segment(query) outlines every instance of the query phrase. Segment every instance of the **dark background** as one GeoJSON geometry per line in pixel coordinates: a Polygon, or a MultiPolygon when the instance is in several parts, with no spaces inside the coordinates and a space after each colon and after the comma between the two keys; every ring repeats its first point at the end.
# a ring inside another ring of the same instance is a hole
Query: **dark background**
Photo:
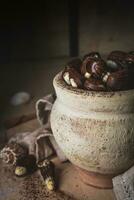
{"type": "Polygon", "coordinates": [[[5,1],[0,7],[0,62],[9,62],[19,60],[44,60],[45,58],[52,57],[69,56],[75,54],[83,55],[89,51],[94,50],[100,51],[103,55],[114,49],[133,50],[134,36],[134,4],[132,0],[125,0],[101,1],[97,0],[91,1],[77,1],[61,0],[55,1],[16,1],[5,1]],[[74,53],[72,52],[72,48],[74,48],[74,53]],[[74,47],[72,44],[74,41],[74,47]]]}
{"type": "Polygon", "coordinates": [[[134,0],[115,0],[107,1],[102,0],[86,1],[84,0],[78,1],[65,0],[43,1],[4,1],[4,3],[0,3],[0,83],[0,112],[1,116],[5,115],[7,119],[10,118],[10,113],[17,113],[16,115],[34,110],[36,100],[48,93],[53,92],[53,87],[52,82],[53,78],[58,71],[62,69],[66,62],[73,56],[82,56],[91,51],[99,51],[102,55],[106,55],[113,50],[119,50],[130,51],[134,50],[134,0]],[[32,96],[32,101],[27,106],[13,107],[10,104],[10,99],[12,95],[19,91],[28,91],[32,96]]]}

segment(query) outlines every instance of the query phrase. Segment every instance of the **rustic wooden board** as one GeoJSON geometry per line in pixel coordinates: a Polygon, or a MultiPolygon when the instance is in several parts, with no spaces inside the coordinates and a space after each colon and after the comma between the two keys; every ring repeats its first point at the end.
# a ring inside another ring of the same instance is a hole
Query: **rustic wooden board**
{"type": "MultiPolygon", "coordinates": [[[[42,200],[47,199],[51,200],[69,199],[65,196],[58,192],[59,193],[49,193],[42,184],[39,174],[37,172],[31,175],[21,178],[16,177],[14,174],[14,169],[10,167],[6,166],[1,163],[0,164],[0,199],[3,200],[27,200],[25,199],[33,200],[37,200],[35,199],[42,200]]],[[[86,185],[82,183],[78,176],[77,172],[74,167],[70,163],[66,163],[62,164],[57,160],[59,159],[55,159],[56,167],[57,165],[56,172],[57,177],[59,192],[59,190],[66,194],[70,196],[72,196],[76,199],[81,200],[115,200],[115,198],[114,194],[112,190],[107,190],[97,189],[86,185]]]]}
{"type": "MultiPolygon", "coordinates": [[[[51,200],[62,199],[68,199],[63,196],[60,193],[56,194],[52,194],[54,193],[49,194],[42,186],[40,177],[37,172],[32,175],[22,178],[17,178],[14,174],[14,169],[11,167],[6,166],[1,163],[0,164],[0,200],[12,200],[16,199],[19,200],[27,200],[25,199],[33,200],[37,200],[35,199],[42,200],[47,199],[51,200]]],[[[113,190],[107,190],[99,189],[89,186],[85,185],[80,179],[76,170],[72,164],[68,162],[64,163],[62,163],[57,159],[59,158],[55,158],[53,161],[55,162],[56,166],[56,173],[58,185],[58,191],[61,191],[79,200],[115,200],[115,196],[114,195],[113,190]]],[[[27,131],[32,131],[36,129],[39,125],[36,119],[28,122],[15,127],[9,130],[8,130],[7,134],[9,138],[18,132],[18,135],[20,132],[27,131]]]]}

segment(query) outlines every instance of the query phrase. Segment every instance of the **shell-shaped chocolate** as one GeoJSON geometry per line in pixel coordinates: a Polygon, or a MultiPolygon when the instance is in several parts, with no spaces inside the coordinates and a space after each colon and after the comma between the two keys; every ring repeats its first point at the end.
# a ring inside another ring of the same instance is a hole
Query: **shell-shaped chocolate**
{"type": "Polygon", "coordinates": [[[73,68],[70,67],[66,67],[62,74],[62,76],[65,82],[69,85],[70,85],[75,88],[81,88],[82,86],[82,81],[83,79],[81,74],[73,68]]]}
{"type": "Polygon", "coordinates": [[[85,55],[84,54],[83,61],[88,57],[90,58],[101,59],[101,57],[99,53],[97,52],[91,52],[89,53],[85,55]]]}
{"type": "Polygon", "coordinates": [[[46,178],[50,176],[52,176],[53,177],[55,173],[55,166],[53,162],[47,159],[46,159],[42,161],[39,161],[37,164],[37,165],[39,169],[43,169],[42,173],[43,172],[44,173],[43,177],[46,178]]]}
{"type": "Polygon", "coordinates": [[[129,67],[134,67],[134,54],[130,53],[129,54],[128,53],[125,59],[125,60],[129,69],[129,67]]]}
{"type": "Polygon", "coordinates": [[[103,82],[100,80],[94,78],[90,78],[90,79],[85,81],[84,84],[84,88],[91,91],[106,91],[106,88],[103,82]]]}
{"type": "Polygon", "coordinates": [[[33,173],[37,168],[36,161],[36,159],[34,155],[28,155],[24,157],[20,159],[19,159],[16,165],[15,172],[14,172],[16,176],[21,177],[26,175],[29,174],[33,173]]]}
{"type": "Polygon", "coordinates": [[[21,159],[18,160],[17,165],[17,166],[21,167],[25,167],[26,168],[28,173],[32,173],[33,172],[37,169],[36,159],[37,158],[33,155],[30,154],[26,156],[21,159]]]}
{"type": "Polygon", "coordinates": [[[126,59],[127,53],[122,51],[112,51],[109,55],[106,62],[108,67],[110,67],[108,68],[114,71],[119,70],[123,68],[126,68],[127,66],[125,59],[126,59]]]}
{"type": "Polygon", "coordinates": [[[108,77],[107,81],[106,82],[107,87],[114,91],[124,90],[129,89],[132,87],[131,83],[132,77],[128,70],[124,69],[120,70],[116,72],[111,73],[108,77]]]}
{"type": "Polygon", "coordinates": [[[0,158],[4,161],[2,162],[13,165],[16,165],[19,160],[25,157],[28,153],[27,149],[23,147],[19,144],[14,142],[12,142],[8,144],[1,150],[0,154],[0,158]]]}
{"type": "Polygon", "coordinates": [[[73,68],[79,72],[80,73],[81,66],[82,64],[82,60],[79,58],[74,58],[67,63],[67,67],[72,68],[73,68]]]}
{"type": "Polygon", "coordinates": [[[104,74],[106,70],[106,65],[104,61],[105,60],[100,59],[96,59],[88,57],[83,61],[83,63],[81,69],[81,73],[83,74],[85,78],[89,79],[92,76],[99,78],[101,78],[102,74],[104,74]]]}
{"type": "Polygon", "coordinates": [[[40,170],[41,175],[45,184],[49,190],[55,190],[55,185],[56,187],[55,182],[55,166],[52,161],[49,161],[48,159],[44,159],[46,160],[40,161],[38,162],[37,165],[40,170]]]}

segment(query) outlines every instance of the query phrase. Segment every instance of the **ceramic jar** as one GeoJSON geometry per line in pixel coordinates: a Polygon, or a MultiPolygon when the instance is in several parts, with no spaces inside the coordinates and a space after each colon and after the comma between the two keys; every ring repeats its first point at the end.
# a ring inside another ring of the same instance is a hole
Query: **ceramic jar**
{"type": "Polygon", "coordinates": [[[116,175],[122,173],[134,164],[134,90],[114,92],[105,92],[85,91],[81,89],[78,89],[67,86],[61,78],[61,72],[54,79],[53,83],[57,97],[52,109],[51,116],[51,126],[55,139],[67,157],[81,172],[83,179],[86,183],[100,187],[108,188],[112,187],[111,178],[116,175]]]}

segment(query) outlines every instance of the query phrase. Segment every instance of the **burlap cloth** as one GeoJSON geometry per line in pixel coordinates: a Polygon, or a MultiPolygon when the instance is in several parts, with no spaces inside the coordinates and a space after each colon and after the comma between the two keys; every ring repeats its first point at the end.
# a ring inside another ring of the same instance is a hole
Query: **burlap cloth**
{"type": "MultiPolygon", "coordinates": [[[[50,121],[50,114],[52,107],[53,104],[55,100],[55,95],[49,94],[43,98],[38,100],[36,104],[36,112],[37,118],[40,124],[40,128],[30,133],[31,132],[26,132],[21,134],[17,134],[15,137],[11,138],[9,142],[14,141],[15,141],[28,147],[29,148],[29,152],[30,154],[34,154],[36,157],[37,161],[42,160],[42,159],[51,157],[55,152],[59,158],[62,162],[67,160],[65,156],[57,144],[54,138],[51,130],[50,121]]],[[[132,168],[125,172],[125,173],[113,178],[113,187],[117,200],[134,200],[134,167],[132,167],[132,168]]]]}
{"type": "Polygon", "coordinates": [[[55,140],[52,133],[50,123],[50,114],[52,106],[55,100],[55,96],[51,94],[49,94],[43,98],[38,100],[36,104],[36,110],[37,120],[38,120],[40,124],[40,128],[39,128],[32,132],[26,132],[18,134],[17,134],[9,140],[9,143],[13,141],[14,141],[25,146],[29,149],[29,154],[32,154],[36,156],[37,162],[46,158],[50,158],[52,156],[56,153],[60,160],[63,162],[67,160],[61,149],[60,149],[55,140]]]}

